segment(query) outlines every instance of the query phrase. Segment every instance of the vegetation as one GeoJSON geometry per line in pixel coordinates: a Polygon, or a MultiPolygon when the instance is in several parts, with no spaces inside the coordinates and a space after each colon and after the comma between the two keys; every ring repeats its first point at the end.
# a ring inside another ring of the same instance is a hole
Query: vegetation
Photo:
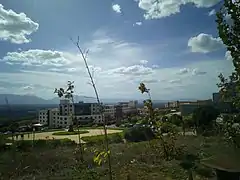
{"type": "Polygon", "coordinates": [[[150,127],[132,127],[134,128],[130,128],[124,131],[124,137],[127,141],[132,142],[139,142],[149,140],[147,141],[151,140],[155,138],[155,135],[150,127]]]}
{"type": "MultiPolygon", "coordinates": [[[[151,146],[149,146],[149,142],[109,144],[112,152],[113,178],[118,180],[133,179],[139,180],[156,179],[161,179],[165,180],[172,179],[187,179],[189,175],[187,170],[183,169],[179,164],[182,163],[189,152],[199,159],[210,157],[217,152],[222,153],[232,153],[232,151],[228,144],[225,144],[221,138],[217,137],[204,137],[200,136],[196,137],[190,136],[182,136],[176,139],[176,146],[182,148],[185,153],[171,160],[166,161],[163,151],[162,145],[160,144],[158,139],[150,141],[151,146]],[[181,147],[183,143],[185,146],[181,147]]],[[[6,179],[31,179],[35,178],[37,180],[53,178],[54,179],[94,179],[105,180],[108,169],[108,164],[102,163],[100,167],[93,162],[92,158],[94,154],[94,150],[104,148],[98,144],[94,145],[89,145],[84,155],[86,163],[79,163],[76,159],[75,150],[78,145],[64,146],[59,145],[54,148],[42,145],[40,149],[34,146],[34,150],[15,151],[15,159],[13,163],[11,155],[12,151],[0,152],[0,170],[1,178],[6,179]]],[[[214,176],[211,169],[201,166],[197,160],[194,162],[193,175],[196,179],[203,180],[208,178],[214,176]]],[[[167,136],[165,140],[169,141],[167,136]]]]}
{"type": "MultiPolygon", "coordinates": [[[[240,65],[239,67],[240,61],[240,4],[239,0],[234,1],[224,0],[224,4],[220,10],[217,14],[217,20],[216,20],[218,27],[219,36],[222,40],[231,56],[234,68],[234,70],[231,75],[226,79],[223,74],[219,74],[220,83],[217,85],[220,89],[221,96],[223,101],[233,104],[232,105],[235,109],[239,109],[240,105],[240,65]]],[[[227,118],[224,118],[222,128],[224,131],[225,138],[232,143],[238,148],[240,147],[240,134],[239,115],[239,111],[237,115],[228,115],[227,118]]]]}
{"type": "MultiPolygon", "coordinates": [[[[96,135],[98,136],[94,136],[82,137],[82,140],[86,142],[89,145],[104,144],[105,139],[104,135],[96,135]]],[[[108,134],[108,140],[109,144],[116,143],[122,143],[123,141],[123,133],[114,133],[112,134],[108,134]]]]}
{"type": "Polygon", "coordinates": [[[113,178],[112,172],[111,157],[109,146],[107,130],[106,124],[107,126],[106,118],[104,118],[102,102],[101,104],[99,96],[96,86],[96,85],[93,78],[93,73],[90,72],[90,68],[89,68],[87,60],[87,56],[89,51],[88,50],[84,52],[81,48],[79,42],[79,35],[78,38],[77,42],[72,41],[76,46],[80,54],[81,55],[83,60],[90,79],[90,83],[92,86],[96,96],[97,102],[100,108],[100,110],[101,118],[104,119],[103,126],[105,142],[105,150],[101,152],[107,156],[108,163],[108,167],[109,173],[108,171],[109,176],[109,180],[112,180],[113,178]]]}
{"type": "MultiPolygon", "coordinates": [[[[59,98],[63,97],[70,100],[71,103],[74,104],[74,99],[73,95],[74,91],[74,82],[68,81],[67,87],[66,89],[62,88],[56,89],[58,88],[55,88],[55,92],[53,92],[57,94],[59,98]]],[[[80,158],[82,162],[84,161],[83,154],[83,148],[81,140],[79,127],[78,124],[78,119],[77,122],[77,133],[78,131],[77,135],[78,135],[79,146],[78,150],[80,151],[80,158]]],[[[74,124],[70,124],[68,131],[69,132],[74,132],[73,125],[74,124]]],[[[73,123],[75,119],[74,115],[73,115],[71,111],[70,115],[72,122],[73,123]]]]}
{"type": "Polygon", "coordinates": [[[219,114],[218,110],[216,109],[212,106],[203,106],[194,110],[192,118],[196,129],[197,134],[198,133],[203,133],[207,131],[212,129],[213,127],[213,122],[215,121],[219,114]]]}
{"type": "Polygon", "coordinates": [[[64,131],[59,132],[55,132],[51,135],[61,136],[62,135],[66,136],[64,135],[76,135],[80,133],[81,134],[89,133],[90,132],[86,130],[84,131],[72,131],[74,132],[70,131],[72,132],[64,131]]]}

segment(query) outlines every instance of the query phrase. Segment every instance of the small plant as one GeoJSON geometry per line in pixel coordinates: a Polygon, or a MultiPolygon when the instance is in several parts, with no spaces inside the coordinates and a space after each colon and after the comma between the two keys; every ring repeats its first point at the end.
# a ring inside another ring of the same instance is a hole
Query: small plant
{"type": "MultiPolygon", "coordinates": [[[[57,89],[56,87],[54,93],[56,93],[57,94],[59,98],[63,97],[67,99],[69,99],[73,106],[74,104],[74,99],[73,95],[74,91],[74,82],[70,81],[68,81],[67,86],[67,88],[66,89],[62,88],[57,89]]],[[[80,121],[77,121],[77,130],[78,138],[80,149],[80,156],[83,163],[84,160],[83,155],[83,151],[81,139],[79,127],[79,123],[78,122],[80,121]]],[[[74,117],[74,113],[70,113],[70,116],[72,120],[72,124],[75,118],[74,117]]],[[[69,130],[70,128],[70,132],[73,132],[73,127],[71,123],[69,130]]]]}
{"type": "Polygon", "coordinates": [[[140,85],[138,88],[142,94],[147,92],[149,99],[145,100],[144,102],[144,106],[146,106],[148,110],[148,117],[149,121],[148,122],[149,126],[151,126],[154,131],[156,135],[160,140],[161,144],[163,148],[164,157],[168,160],[169,160],[176,154],[175,151],[176,150],[175,145],[176,134],[172,131],[172,132],[168,134],[168,139],[169,137],[170,141],[165,140],[163,136],[163,132],[161,132],[161,128],[163,123],[159,121],[156,121],[155,114],[153,107],[152,99],[151,98],[150,89],[147,88],[144,83],[140,83],[140,85]]]}
{"type": "Polygon", "coordinates": [[[91,84],[95,93],[98,104],[100,108],[100,113],[103,120],[103,125],[105,141],[105,151],[103,152],[107,153],[108,164],[109,172],[109,179],[111,180],[113,179],[112,175],[112,171],[111,158],[109,146],[108,139],[107,130],[106,123],[107,125],[106,118],[104,118],[103,110],[104,110],[101,102],[100,101],[99,95],[97,90],[96,85],[93,78],[93,73],[90,72],[90,69],[87,60],[87,56],[89,51],[88,50],[84,52],[81,48],[79,42],[79,35],[78,38],[76,42],[75,42],[71,39],[73,43],[77,48],[84,61],[85,66],[89,76],[90,80],[90,86],[91,84]]]}

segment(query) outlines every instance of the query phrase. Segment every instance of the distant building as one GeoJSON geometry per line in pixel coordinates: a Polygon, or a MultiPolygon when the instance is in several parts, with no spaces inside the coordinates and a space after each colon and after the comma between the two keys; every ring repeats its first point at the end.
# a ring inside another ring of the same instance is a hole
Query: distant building
{"type": "Polygon", "coordinates": [[[47,109],[43,109],[45,110],[40,110],[38,114],[39,123],[45,125],[49,125],[49,121],[50,117],[49,114],[49,110],[47,109]]]}
{"type": "Polygon", "coordinates": [[[80,102],[72,104],[70,100],[66,99],[61,99],[59,104],[59,108],[49,109],[39,111],[38,122],[44,125],[55,128],[62,127],[67,127],[70,125],[78,123],[79,124],[88,124],[86,123],[103,124],[105,120],[107,124],[112,123],[120,122],[124,116],[137,113],[137,101],[122,102],[115,105],[105,105],[101,106],[97,103],[88,103],[80,102]],[[103,106],[103,115],[101,115],[101,109],[103,106]]]}
{"type": "Polygon", "coordinates": [[[202,106],[209,106],[213,105],[213,103],[211,99],[207,99],[209,100],[200,100],[189,102],[180,102],[179,108],[179,112],[180,111],[182,116],[185,116],[190,114],[193,113],[194,110],[202,106]]]}
{"type": "Polygon", "coordinates": [[[236,112],[235,108],[233,106],[232,102],[224,100],[221,98],[221,94],[219,93],[213,93],[213,103],[216,108],[222,113],[232,113],[236,112]]]}

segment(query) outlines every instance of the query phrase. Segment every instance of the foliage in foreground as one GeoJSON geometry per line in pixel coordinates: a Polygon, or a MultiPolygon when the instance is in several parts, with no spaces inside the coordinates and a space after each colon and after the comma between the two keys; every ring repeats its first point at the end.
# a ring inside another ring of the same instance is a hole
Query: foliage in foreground
{"type": "MultiPolygon", "coordinates": [[[[179,180],[188,178],[188,173],[181,167],[178,165],[184,160],[184,154],[195,154],[199,159],[209,157],[217,152],[232,154],[232,151],[227,144],[224,144],[222,140],[217,137],[198,137],[182,136],[176,140],[176,146],[181,147],[182,143],[186,145],[183,149],[185,153],[179,156],[179,158],[168,161],[165,160],[162,146],[159,142],[159,140],[154,140],[150,141],[151,146],[149,146],[149,142],[111,144],[113,172],[113,178],[119,180],[126,180],[128,176],[130,180],[137,180],[160,179],[165,180],[170,179],[174,180],[179,178],[179,180]]],[[[76,158],[74,153],[76,146],[58,146],[54,149],[45,146],[45,148],[36,148],[32,151],[19,151],[15,152],[14,161],[12,161],[12,151],[1,152],[0,157],[0,174],[3,179],[14,179],[27,180],[34,179],[38,180],[47,179],[78,179],[82,180],[89,179],[94,179],[103,180],[107,179],[106,174],[108,170],[108,166],[105,164],[101,164],[101,166],[95,165],[92,158],[94,149],[99,148],[99,144],[92,146],[88,146],[85,155],[85,162],[81,163],[75,160],[76,158]]],[[[194,168],[194,176],[200,176],[196,179],[204,180],[212,176],[212,170],[201,166],[196,162],[196,168],[194,168]]]]}

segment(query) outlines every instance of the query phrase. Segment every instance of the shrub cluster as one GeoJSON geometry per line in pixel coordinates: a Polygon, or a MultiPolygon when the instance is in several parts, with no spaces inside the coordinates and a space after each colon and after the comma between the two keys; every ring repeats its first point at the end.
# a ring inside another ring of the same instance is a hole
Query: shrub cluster
{"type": "Polygon", "coordinates": [[[40,140],[33,140],[35,141],[30,140],[16,141],[12,144],[12,148],[13,148],[17,149],[15,150],[26,151],[33,147],[36,148],[46,148],[44,147],[53,148],[67,146],[72,146],[76,145],[75,141],[73,141],[69,139],[65,138],[66,139],[58,139],[40,140]]]}
{"type": "Polygon", "coordinates": [[[132,127],[134,128],[130,128],[124,131],[124,137],[127,141],[132,142],[138,142],[142,141],[151,140],[155,138],[155,134],[154,133],[150,127],[132,127]]]}
{"type": "MultiPolygon", "coordinates": [[[[86,142],[86,143],[90,145],[97,144],[103,144],[105,140],[105,139],[104,135],[96,135],[98,136],[94,136],[82,137],[82,140],[86,142]]],[[[108,134],[108,140],[109,144],[112,143],[122,143],[123,141],[123,133],[115,133],[111,134],[108,134]]]]}

